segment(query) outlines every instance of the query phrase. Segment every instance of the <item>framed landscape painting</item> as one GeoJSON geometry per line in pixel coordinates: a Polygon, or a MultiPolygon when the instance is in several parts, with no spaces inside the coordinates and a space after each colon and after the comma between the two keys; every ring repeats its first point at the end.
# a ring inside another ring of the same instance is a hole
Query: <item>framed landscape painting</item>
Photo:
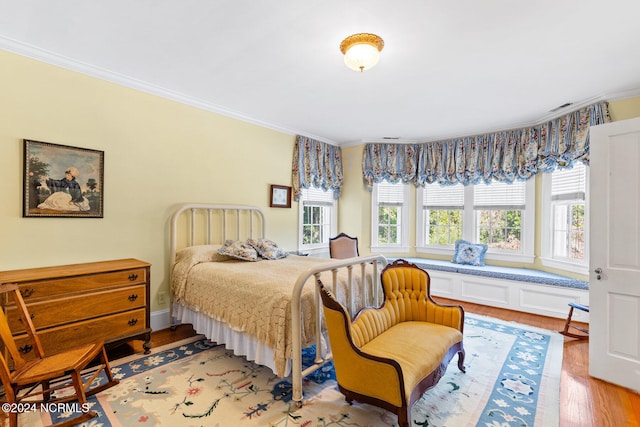
{"type": "Polygon", "coordinates": [[[104,151],[94,150],[24,139],[23,217],[63,217],[102,218],[104,205],[103,195],[104,151]]]}

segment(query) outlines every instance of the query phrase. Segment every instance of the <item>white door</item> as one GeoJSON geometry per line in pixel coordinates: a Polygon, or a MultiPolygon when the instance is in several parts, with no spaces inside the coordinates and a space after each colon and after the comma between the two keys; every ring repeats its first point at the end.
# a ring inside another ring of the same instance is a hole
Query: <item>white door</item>
{"type": "Polygon", "coordinates": [[[636,118],[592,127],[590,131],[590,165],[589,172],[590,194],[590,320],[589,371],[592,376],[629,388],[640,391],[640,118],[636,118]]]}

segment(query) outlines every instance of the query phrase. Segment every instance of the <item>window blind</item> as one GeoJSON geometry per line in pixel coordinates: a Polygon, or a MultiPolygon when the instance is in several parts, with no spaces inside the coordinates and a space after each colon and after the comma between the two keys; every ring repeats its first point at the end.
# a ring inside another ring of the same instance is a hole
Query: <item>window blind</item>
{"type": "Polygon", "coordinates": [[[561,169],[557,170],[552,173],[551,200],[585,200],[586,186],[586,166],[581,163],[576,163],[571,169],[561,169]]]}
{"type": "Polygon", "coordinates": [[[334,202],[333,193],[332,191],[326,191],[313,187],[314,188],[302,189],[301,193],[303,205],[306,206],[312,205],[315,206],[333,206],[334,202]]]}
{"type": "Polygon", "coordinates": [[[378,206],[402,206],[404,203],[404,184],[399,183],[397,184],[392,184],[385,181],[377,184],[377,202],[378,206]]]}
{"type": "Polygon", "coordinates": [[[519,210],[525,209],[526,201],[525,197],[526,189],[526,184],[522,181],[516,181],[510,184],[502,182],[492,182],[489,184],[479,184],[474,186],[474,209],[519,210]]]}
{"type": "Polygon", "coordinates": [[[425,209],[437,208],[438,209],[464,209],[464,187],[462,184],[458,184],[450,186],[444,186],[437,184],[429,184],[424,187],[422,204],[425,209]]]}

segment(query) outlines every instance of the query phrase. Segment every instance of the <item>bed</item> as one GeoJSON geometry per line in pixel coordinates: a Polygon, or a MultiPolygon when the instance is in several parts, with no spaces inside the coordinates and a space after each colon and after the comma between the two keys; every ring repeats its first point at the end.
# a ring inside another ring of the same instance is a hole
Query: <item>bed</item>
{"type": "Polygon", "coordinates": [[[315,283],[318,278],[331,288],[353,315],[361,308],[378,304],[380,296],[379,274],[387,261],[382,255],[376,255],[338,260],[285,253],[268,238],[265,214],[255,206],[190,203],[177,206],[171,218],[170,247],[171,302],[170,307],[172,322],[191,323],[197,332],[247,358],[271,369],[280,377],[291,376],[294,402],[302,404],[302,379],[326,363],[332,358],[323,333],[322,311],[315,283]],[[314,365],[302,369],[302,349],[312,345],[317,347],[314,365]],[[248,252],[252,247],[257,249],[258,257],[248,252]],[[229,247],[239,249],[229,256],[229,247]],[[227,251],[227,255],[220,255],[220,248],[227,251]]]}

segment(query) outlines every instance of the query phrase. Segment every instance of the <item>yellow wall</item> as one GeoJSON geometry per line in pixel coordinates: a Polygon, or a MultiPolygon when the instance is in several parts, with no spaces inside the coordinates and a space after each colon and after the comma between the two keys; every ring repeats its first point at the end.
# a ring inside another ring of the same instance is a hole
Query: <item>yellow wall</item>
{"type": "Polygon", "coordinates": [[[295,137],[188,106],[0,50],[0,182],[0,270],[6,270],[134,257],[152,263],[152,311],[167,307],[157,305],[157,291],[168,290],[167,271],[169,220],[174,205],[183,202],[212,202],[256,205],[264,209],[269,226],[267,235],[288,250],[296,249],[297,209],[269,209],[268,184],[291,185],[291,161],[295,137]],[[104,192],[104,218],[22,218],[22,145],[23,138],[77,147],[105,151],[104,192]]]}
{"type": "MultiPolygon", "coordinates": [[[[0,270],[6,270],[133,257],[152,263],[152,311],[167,308],[157,304],[157,291],[168,289],[167,271],[169,219],[175,204],[185,202],[213,202],[257,205],[265,210],[269,226],[267,235],[287,250],[295,250],[297,242],[297,204],[293,203],[292,209],[273,209],[268,207],[268,184],[291,185],[291,164],[294,136],[285,134],[164,99],[0,50],[0,179],[3,184],[0,195],[0,270]],[[26,139],[105,151],[104,219],[67,218],[22,218],[22,141],[26,139]]],[[[362,150],[361,146],[343,148],[344,186],[339,207],[339,231],[358,236],[362,255],[370,252],[370,193],[365,189],[361,169],[362,150]]],[[[640,116],[640,97],[610,102],[610,111],[614,120],[640,116]]],[[[410,244],[415,244],[415,230],[410,231],[410,244]]],[[[540,241],[536,240],[536,256],[540,250],[540,241]]]]}
{"type": "MultiPolygon", "coordinates": [[[[360,253],[365,255],[370,253],[371,217],[371,193],[367,190],[363,180],[361,164],[364,145],[343,148],[343,160],[345,165],[344,180],[345,189],[343,193],[346,197],[341,198],[339,208],[339,230],[351,235],[358,236],[360,253]]],[[[541,223],[542,196],[541,191],[542,183],[541,176],[536,176],[536,226],[534,250],[536,261],[530,265],[520,263],[516,264],[507,262],[490,262],[497,265],[534,268],[566,275],[583,280],[589,280],[586,276],[544,267],[539,260],[541,249],[540,235],[541,223]]],[[[610,115],[614,121],[636,117],[640,117],[640,97],[609,102],[610,115]]],[[[413,207],[410,211],[410,226],[409,239],[411,247],[415,245],[415,201],[411,200],[409,205],[413,207]]],[[[385,254],[387,255],[415,257],[422,256],[414,251],[407,254],[385,254]]],[[[415,199],[415,192],[411,193],[415,199]]],[[[432,257],[443,259],[443,257],[432,257]]]]}

